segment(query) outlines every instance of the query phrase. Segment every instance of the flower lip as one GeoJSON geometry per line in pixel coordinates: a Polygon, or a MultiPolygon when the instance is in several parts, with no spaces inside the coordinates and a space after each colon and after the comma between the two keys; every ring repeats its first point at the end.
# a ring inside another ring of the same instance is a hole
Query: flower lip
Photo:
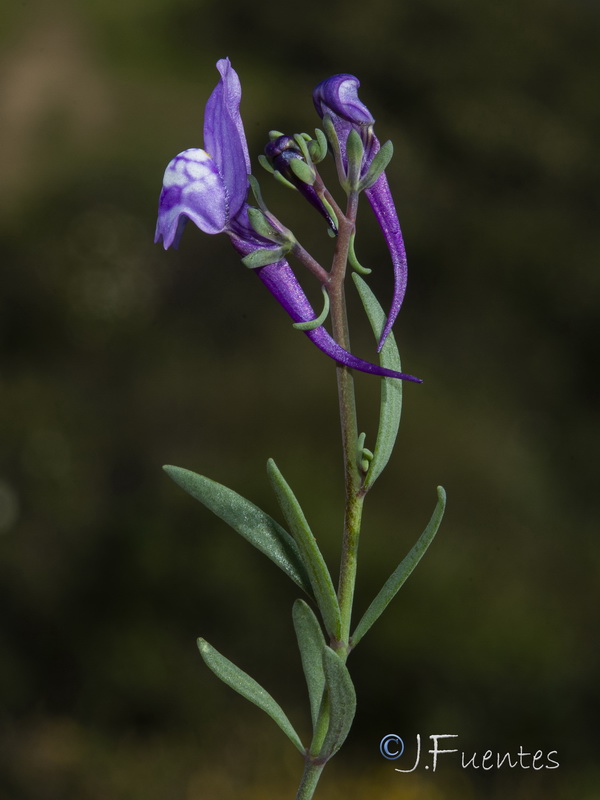
{"type": "Polygon", "coordinates": [[[203,149],[188,149],[177,156],[169,163],[165,171],[162,189],[159,200],[159,212],[156,230],[155,243],[162,238],[165,249],[178,246],[186,222],[189,218],[203,231],[210,234],[220,233],[224,230],[227,222],[227,192],[220,172],[214,161],[203,149]]]}
{"type": "Polygon", "coordinates": [[[358,98],[358,89],[361,83],[355,76],[348,74],[338,74],[325,79],[316,86],[313,92],[313,99],[317,112],[321,117],[330,112],[355,125],[364,126],[373,125],[375,121],[369,110],[358,98]]]}

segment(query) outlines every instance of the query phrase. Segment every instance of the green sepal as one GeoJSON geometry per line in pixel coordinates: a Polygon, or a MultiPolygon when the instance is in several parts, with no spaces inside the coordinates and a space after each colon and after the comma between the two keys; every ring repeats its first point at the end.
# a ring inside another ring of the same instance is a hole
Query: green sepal
{"type": "Polygon", "coordinates": [[[339,139],[332,120],[329,114],[325,114],[322,120],[323,129],[332,151],[336,165],[339,182],[344,182],[347,178],[342,160],[339,139]]]}
{"type": "Polygon", "coordinates": [[[304,161],[299,158],[293,158],[288,162],[292,171],[297,178],[304,183],[311,185],[315,182],[315,171],[304,161]]]}
{"type": "Polygon", "coordinates": [[[269,139],[272,141],[281,137],[285,135],[285,134],[280,131],[274,130],[272,130],[268,132],[269,139]]]}
{"type": "Polygon", "coordinates": [[[323,663],[329,712],[329,724],[326,736],[317,754],[320,759],[328,760],[338,751],[346,739],[351,727],[356,712],[356,693],[349,672],[342,658],[330,648],[326,646],[323,653],[323,663]]]}
{"type": "Polygon", "coordinates": [[[298,546],[290,534],[273,519],[254,504],[227,487],[189,470],[169,465],[162,467],[170,478],[195,499],[201,503],[269,558],[301,588],[306,592],[309,597],[313,597],[311,586],[298,546]]]}
{"type": "Polygon", "coordinates": [[[326,643],[321,627],[314,613],[308,604],[299,598],[293,605],[293,621],[301,657],[302,664],[308,690],[313,728],[315,731],[323,697],[325,682],[325,674],[323,664],[323,653],[326,643]]]}
{"type": "Polygon", "coordinates": [[[366,174],[360,182],[358,188],[360,191],[370,188],[378,179],[387,167],[393,155],[393,146],[392,142],[388,140],[382,146],[373,159],[366,174]]]}
{"type": "Polygon", "coordinates": [[[429,523],[411,550],[388,579],[363,616],[350,640],[351,646],[354,648],[379,617],[411,574],[425,553],[437,532],[442,520],[446,504],[446,494],[443,487],[437,486],[438,501],[429,523]]]}
{"type": "MultiPolygon", "coordinates": [[[[372,460],[367,471],[363,486],[366,491],[370,488],[386,466],[392,453],[400,425],[402,406],[402,381],[390,378],[381,378],[380,415],[379,426],[372,460]]],[[[375,336],[378,342],[386,322],[386,317],[377,299],[364,280],[354,272],[352,276],[375,336]]],[[[380,365],[400,373],[401,361],[393,334],[390,331],[380,353],[380,365]]]]}
{"type": "Polygon", "coordinates": [[[329,215],[335,226],[335,232],[329,225],[327,228],[327,232],[330,237],[333,238],[337,237],[337,233],[339,230],[339,221],[336,213],[332,206],[329,202],[324,195],[319,195],[319,198],[325,207],[329,215]]]}
{"type": "Polygon", "coordinates": [[[348,188],[352,190],[357,190],[359,186],[359,182],[364,156],[364,146],[359,133],[353,128],[347,137],[346,146],[346,152],[348,164],[348,188]]]}
{"type": "Polygon", "coordinates": [[[274,174],[274,169],[264,154],[260,154],[258,157],[258,161],[261,166],[270,174],[274,174]]]}
{"type": "Polygon", "coordinates": [[[241,259],[243,264],[250,269],[256,269],[280,261],[290,250],[290,246],[283,246],[274,249],[266,248],[260,248],[248,254],[241,259]]]}
{"type": "Polygon", "coordinates": [[[326,287],[324,285],[321,287],[324,299],[324,304],[323,309],[317,318],[304,322],[299,322],[293,323],[293,327],[297,330],[304,331],[313,330],[323,324],[329,313],[330,307],[330,301],[328,292],[326,287]]]}
{"type": "Polygon", "coordinates": [[[274,178],[280,183],[287,188],[290,188],[297,191],[297,187],[286,178],[282,175],[283,174],[276,169],[273,173],[274,178]]]}
{"type": "Polygon", "coordinates": [[[249,184],[255,199],[258,204],[259,208],[266,214],[268,210],[262,196],[259,183],[254,175],[248,175],[249,184]]]}
{"type": "Polygon", "coordinates": [[[246,673],[221,654],[202,638],[198,638],[197,643],[201,655],[205,663],[213,673],[225,683],[272,718],[300,752],[305,755],[305,749],[297,733],[283,710],[279,705],[265,689],[246,673]]]}
{"type": "Polygon", "coordinates": [[[294,134],[294,140],[300,149],[305,160],[308,165],[311,165],[312,161],[308,147],[308,142],[310,142],[311,138],[308,134],[304,133],[294,134]]]}
{"type": "Polygon", "coordinates": [[[270,239],[276,242],[282,240],[281,232],[276,229],[269,221],[262,210],[248,206],[247,211],[250,223],[255,231],[261,236],[265,238],[270,239]]]}
{"type": "Polygon", "coordinates": [[[267,470],[270,480],[287,523],[297,545],[311,584],[314,597],[322,616],[325,627],[330,636],[337,640],[341,638],[341,615],[338,601],[329,571],[313,534],[298,501],[273,460],[269,459],[267,463],[267,470]]]}
{"type": "Polygon", "coordinates": [[[348,261],[351,267],[357,272],[362,275],[366,275],[371,274],[372,270],[368,268],[363,267],[358,260],[355,251],[355,239],[356,233],[354,230],[350,238],[348,257],[348,261]]]}
{"type": "Polygon", "coordinates": [[[316,140],[311,140],[308,144],[309,151],[311,159],[314,164],[321,162],[326,156],[328,152],[328,147],[327,138],[321,129],[315,129],[316,140]]]}

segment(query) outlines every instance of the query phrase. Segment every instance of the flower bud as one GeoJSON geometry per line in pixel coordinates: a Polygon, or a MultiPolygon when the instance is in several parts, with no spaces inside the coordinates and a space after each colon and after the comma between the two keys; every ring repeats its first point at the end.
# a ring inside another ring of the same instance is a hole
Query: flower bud
{"type": "Polygon", "coordinates": [[[275,171],[279,173],[301,193],[319,212],[325,219],[333,232],[337,233],[336,226],[323,202],[313,187],[316,176],[316,172],[309,156],[308,160],[295,139],[285,134],[271,140],[265,147],[264,151],[267,159],[275,171]]]}

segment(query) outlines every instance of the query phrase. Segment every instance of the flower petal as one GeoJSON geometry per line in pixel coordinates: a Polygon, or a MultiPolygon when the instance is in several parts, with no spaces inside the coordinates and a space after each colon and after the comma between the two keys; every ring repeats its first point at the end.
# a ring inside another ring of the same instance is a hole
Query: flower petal
{"type": "Polygon", "coordinates": [[[163,185],[159,200],[159,212],[155,237],[155,243],[162,238],[165,250],[172,245],[177,248],[185,222],[190,219],[205,233],[214,234],[224,232],[227,220],[227,194],[223,179],[214,161],[203,149],[188,149],[177,156],[169,163],[164,174],[163,185]]]}
{"type": "Polygon", "coordinates": [[[238,75],[231,66],[229,59],[222,59],[216,64],[222,78],[213,91],[206,105],[204,120],[204,147],[214,160],[222,174],[228,197],[229,206],[228,211],[230,220],[236,216],[247,197],[248,183],[247,176],[251,171],[247,144],[239,109],[241,97],[241,87],[238,75]]]}
{"type": "Polygon", "coordinates": [[[358,98],[358,89],[361,83],[355,76],[347,74],[338,74],[324,80],[315,87],[313,94],[313,98],[317,112],[321,117],[328,112],[339,117],[348,122],[354,127],[373,125],[375,121],[369,110],[358,98]]]}

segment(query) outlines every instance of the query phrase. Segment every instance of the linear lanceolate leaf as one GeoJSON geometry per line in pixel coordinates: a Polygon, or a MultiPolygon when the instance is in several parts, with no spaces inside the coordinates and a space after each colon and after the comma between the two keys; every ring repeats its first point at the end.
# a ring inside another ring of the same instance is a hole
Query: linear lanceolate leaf
{"type": "MultiPolygon", "coordinates": [[[[380,420],[373,458],[369,466],[364,483],[365,491],[370,488],[386,466],[392,453],[399,429],[402,407],[402,381],[389,378],[381,378],[380,420]]],[[[374,294],[364,280],[354,272],[353,278],[377,341],[380,337],[386,321],[386,317],[374,294]]],[[[401,372],[400,358],[393,334],[390,332],[380,353],[380,365],[401,372]]]]}
{"type": "Polygon", "coordinates": [[[279,726],[301,753],[305,754],[305,749],[297,733],[285,713],[268,692],[253,679],[215,649],[205,639],[199,638],[197,642],[200,653],[205,663],[213,672],[219,678],[237,692],[268,714],[279,726]]]}
{"type": "Polygon", "coordinates": [[[299,586],[312,598],[311,585],[296,542],[277,522],[255,505],[232,490],[214,481],[188,470],[168,465],[163,468],[171,478],[190,495],[199,501],[273,561],[278,566],[299,586]]]}
{"type": "Polygon", "coordinates": [[[320,758],[329,759],[339,750],[347,737],[353,721],[356,709],[356,693],[349,672],[342,658],[330,648],[326,646],[323,655],[323,661],[329,704],[329,726],[322,746],[318,754],[320,758]]]}
{"type": "Polygon", "coordinates": [[[312,587],[313,593],[327,630],[330,635],[339,640],[341,633],[341,618],[338,600],[333,585],[330,574],[317,543],[298,501],[273,460],[269,459],[267,465],[267,471],[286,521],[297,544],[312,587]]]}
{"type": "Polygon", "coordinates": [[[325,683],[325,675],[323,665],[323,652],[326,644],[321,627],[312,609],[303,600],[297,599],[293,607],[293,620],[301,656],[302,663],[308,689],[311,711],[311,716],[314,730],[316,725],[322,700],[325,683]]]}
{"type": "Polygon", "coordinates": [[[411,550],[388,579],[363,616],[351,638],[351,644],[353,648],[380,616],[415,568],[426,551],[437,532],[442,520],[446,504],[446,494],[443,487],[437,486],[438,501],[436,507],[427,526],[411,550]]]}

